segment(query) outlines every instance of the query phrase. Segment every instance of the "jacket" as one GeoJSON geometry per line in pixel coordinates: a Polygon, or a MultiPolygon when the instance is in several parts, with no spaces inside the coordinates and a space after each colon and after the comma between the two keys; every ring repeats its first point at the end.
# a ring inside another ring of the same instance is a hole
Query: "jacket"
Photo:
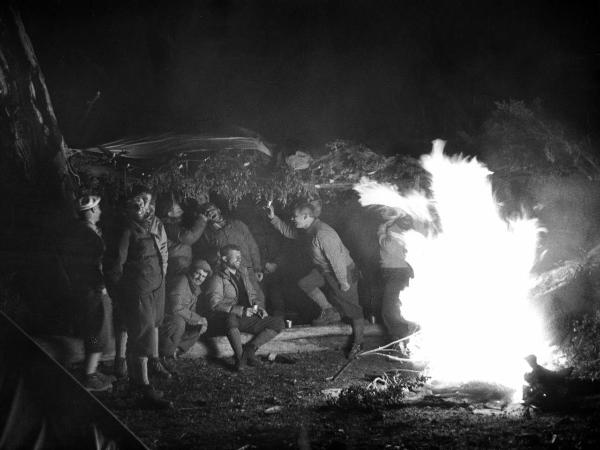
{"type": "MultiPolygon", "coordinates": [[[[220,269],[209,279],[207,287],[206,296],[211,312],[217,312],[232,313],[242,317],[243,311],[243,305],[238,305],[238,290],[236,284],[232,278],[232,274],[226,269],[220,269]]],[[[247,292],[250,305],[258,304],[259,306],[264,307],[258,299],[256,293],[245,269],[242,266],[239,270],[243,282],[247,292]]]]}
{"type": "Polygon", "coordinates": [[[291,239],[301,239],[309,250],[313,264],[323,272],[328,273],[333,273],[337,280],[340,284],[350,282],[347,278],[347,267],[354,264],[349,252],[334,229],[316,217],[314,221],[308,229],[303,233],[284,222],[276,216],[271,219],[271,224],[284,236],[291,239]]]}
{"type": "Polygon", "coordinates": [[[240,247],[243,267],[253,269],[256,271],[262,271],[261,257],[258,246],[254,238],[246,224],[238,220],[233,220],[226,222],[223,228],[216,230],[207,227],[200,241],[200,245],[203,251],[203,256],[210,262],[214,262],[214,257],[219,249],[227,244],[234,244],[240,247]]]}
{"type": "Polygon", "coordinates": [[[132,291],[141,294],[152,292],[160,287],[166,274],[168,262],[168,246],[166,233],[163,224],[158,218],[154,217],[149,224],[145,226],[134,221],[130,221],[123,231],[118,242],[118,254],[108,275],[113,285],[118,286],[121,290],[132,291]]]}
{"type": "Polygon", "coordinates": [[[195,324],[203,317],[196,312],[198,298],[201,293],[200,287],[195,287],[187,275],[182,274],[176,276],[169,284],[169,288],[167,294],[165,306],[165,313],[175,316],[180,316],[189,324],[195,324]]]}
{"type": "Polygon", "coordinates": [[[163,221],[168,241],[168,266],[169,276],[184,273],[187,268],[191,265],[192,259],[192,245],[196,243],[202,235],[206,227],[206,219],[200,216],[190,229],[183,227],[180,220],[175,220],[168,218],[163,221]]]}
{"type": "Polygon", "coordinates": [[[406,261],[406,249],[405,244],[400,235],[405,231],[396,224],[392,223],[393,224],[383,223],[378,230],[378,238],[380,250],[380,263],[382,268],[405,268],[410,267],[406,261]]]}
{"type": "Polygon", "coordinates": [[[97,228],[92,224],[81,220],[77,220],[71,224],[64,236],[61,246],[62,262],[68,279],[69,287],[72,293],[78,294],[91,291],[100,292],[104,289],[105,284],[102,266],[102,261],[105,250],[104,242],[97,228]]]}

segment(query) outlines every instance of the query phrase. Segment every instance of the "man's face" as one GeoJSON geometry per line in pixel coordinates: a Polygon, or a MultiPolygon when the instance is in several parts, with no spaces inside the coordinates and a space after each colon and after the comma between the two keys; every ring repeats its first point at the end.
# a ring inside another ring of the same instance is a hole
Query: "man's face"
{"type": "Polygon", "coordinates": [[[100,205],[98,205],[91,209],[91,219],[92,223],[97,224],[100,220],[101,214],[101,210],[100,205]]]}
{"type": "Polygon", "coordinates": [[[205,281],[208,275],[208,272],[207,272],[201,268],[194,268],[191,274],[192,281],[194,285],[199,286],[205,281]]]}
{"type": "Polygon", "coordinates": [[[222,258],[226,266],[232,269],[237,270],[241,267],[241,263],[242,259],[241,256],[241,252],[237,250],[231,250],[227,253],[228,254],[222,257],[222,258]]]}
{"type": "Polygon", "coordinates": [[[183,209],[181,207],[178,202],[173,202],[172,209],[168,212],[168,216],[172,218],[178,218],[182,217],[183,213],[183,209]]]}
{"type": "Polygon", "coordinates": [[[217,207],[213,205],[207,209],[206,214],[207,217],[212,226],[216,228],[222,228],[222,227],[224,223],[224,219],[222,216],[221,210],[217,207]]]}
{"type": "Polygon", "coordinates": [[[310,227],[310,218],[308,214],[299,210],[295,210],[293,215],[292,217],[292,221],[295,225],[296,228],[303,229],[308,228],[309,225],[310,227]]]}
{"type": "Polygon", "coordinates": [[[137,196],[131,199],[128,203],[128,209],[131,216],[134,220],[141,222],[147,219],[152,213],[152,207],[151,202],[152,198],[151,194],[145,193],[137,196]]]}

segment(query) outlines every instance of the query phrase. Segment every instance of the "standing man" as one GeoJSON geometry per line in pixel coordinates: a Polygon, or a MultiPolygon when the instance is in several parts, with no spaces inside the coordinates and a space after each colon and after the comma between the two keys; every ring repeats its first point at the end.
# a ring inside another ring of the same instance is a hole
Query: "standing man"
{"type": "Polygon", "coordinates": [[[111,332],[111,302],[106,289],[102,267],[105,245],[98,225],[101,215],[100,196],[88,195],[79,198],[77,202],[78,218],[66,231],[63,241],[62,250],[65,273],[70,285],[68,313],[69,320],[77,335],[83,337],[85,353],[83,386],[90,391],[104,391],[112,388],[112,379],[97,370],[101,355],[106,349],[111,332]]]}
{"type": "Polygon", "coordinates": [[[190,266],[185,274],[177,275],[170,280],[167,293],[164,321],[159,331],[159,351],[164,363],[168,370],[175,369],[175,363],[178,357],[190,349],[202,334],[206,332],[208,324],[206,318],[197,313],[197,301],[202,291],[200,285],[213,273],[210,266],[205,260],[197,259],[190,266]]]}
{"type": "Polygon", "coordinates": [[[273,207],[269,205],[267,213],[272,225],[284,236],[291,239],[302,239],[304,247],[310,252],[314,268],[309,274],[299,280],[298,285],[321,309],[319,317],[313,321],[313,325],[322,325],[340,320],[340,315],[351,319],[353,338],[347,353],[349,359],[353,358],[361,351],[364,338],[364,321],[363,310],[359,303],[357,270],[348,250],[344,245],[335,230],[315,216],[314,206],[308,203],[304,203],[295,208],[292,220],[295,227],[288,225],[275,215],[273,207]],[[323,290],[329,294],[327,298],[323,290]],[[329,303],[328,298],[334,304],[329,303]]]}
{"type": "Polygon", "coordinates": [[[400,292],[409,285],[409,281],[414,275],[412,268],[406,260],[406,249],[402,234],[413,226],[410,216],[394,218],[388,220],[379,226],[378,233],[378,239],[380,250],[380,261],[384,288],[381,309],[382,318],[391,339],[395,341],[408,335],[410,324],[402,317],[401,308],[400,292]]]}
{"type": "Polygon", "coordinates": [[[167,281],[172,278],[186,273],[192,262],[192,247],[201,237],[207,225],[207,217],[200,213],[189,227],[184,226],[183,221],[184,212],[179,203],[174,198],[171,193],[168,196],[161,198],[157,201],[157,213],[165,228],[168,240],[168,266],[167,281]]]}
{"type": "Polygon", "coordinates": [[[206,203],[203,207],[202,211],[208,220],[208,225],[200,241],[200,245],[203,250],[203,256],[212,264],[218,262],[218,258],[217,254],[219,249],[226,245],[231,244],[238,246],[241,250],[242,260],[241,264],[247,272],[249,281],[252,285],[258,299],[264,303],[265,298],[262,290],[259,284],[263,279],[263,275],[260,252],[257,244],[247,225],[238,220],[227,220],[223,217],[220,209],[215,205],[211,203],[206,203]]]}
{"type": "Polygon", "coordinates": [[[244,369],[246,365],[257,366],[261,364],[255,354],[258,348],[275,337],[282,330],[284,325],[282,317],[276,316],[272,317],[267,314],[264,303],[257,298],[253,286],[248,277],[248,273],[242,263],[243,257],[240,247],[230,244],[225,246],[220,250],[221,258],[221,266],[214,276],[208,281],[207,298],[212,314],[211,321],[225,326],[227,336],[234,352],[236,362],[235,370],[240,371],[244,369]],[[247,332],[255,335],[246,345],[242,345],[240,332],[247,332]]]}
{"type": "Polygon", "coordinates": [[[150,407],[161,408],[169,408],[172,404],[162,398],[162,392],[155,390],[149,381],[149,374],[167,378],[171,375],[164,369],[158,357],[158,327],[162,322],[164,314],[165,281],[168,257],[167,248],[167,236],[163,225],[154,213],[155,209],[153,195],[147,188],[139,187],[133,191],[127,205],[130,220],[121,234],[118,244],[118,253],[111,274],[113,285],[117,286],[119,307],[127,332],[127,361],[132,387],[141,394],[142,402],[150,407]]]}

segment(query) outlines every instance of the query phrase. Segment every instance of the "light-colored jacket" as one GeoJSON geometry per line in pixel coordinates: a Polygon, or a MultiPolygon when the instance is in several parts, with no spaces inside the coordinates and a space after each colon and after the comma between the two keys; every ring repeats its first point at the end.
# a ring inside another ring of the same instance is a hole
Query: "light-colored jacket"
{"type": "Polygon", "coordinates": [[[406,261],[406,250],[405,243],[402,239],[401,234],[405,231],[396,224],[394,223],[383,223],[378,230],[378,238],[380,250],[380,263],[382,268],[405,268],[410,267],[406,261]]]}
{"type": "MultiPolygon", "coordinates": [[[[232,313],[242,317],[244,305],[238,305],[239,296],[238,289],[236,284],[232,277],[233,275],[226,269],[220,269],[207,282],[206,296],[211,312],[219,312],[232,313]]],[[[258,304],[259,306],[264,307],[258,299],[252,284],[249,279],[245,268],[241,267],[239,270],[243,282],[247,292],[250,305],[258,304]]]]}
{"type": "Polygon", "coordinates": [[[198,297],[201,293],[201,289],[194,286],[186,274],[178,275],[169,283],[165,307],[165,313],[170,315],[182,317],[188,324],[196,324],[203,317],[196,312],[196,308],[198,297]]]}
{"type": "Polygon", "coordinates": [[[330,226],[317,218],[314,221],[305,233],[301,233],[295,228],[284,222],[275,215],[271,220],[271,224],[284,236],[291,239],[295,239],[306,240],[305,245],[309,248],[313,264],[326,273],[333,273],[340,284],[348,283],[347,274],[347,267],[354,264],[349,252],[334,229],[330,226]]]}

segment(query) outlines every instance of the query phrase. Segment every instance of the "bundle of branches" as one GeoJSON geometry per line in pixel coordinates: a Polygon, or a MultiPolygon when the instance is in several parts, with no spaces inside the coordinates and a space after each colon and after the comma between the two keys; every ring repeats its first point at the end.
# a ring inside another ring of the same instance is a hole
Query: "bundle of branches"
{"type": "Polygon", "coordinates": [[[136,168],[135,172],[128,167],[117,168],[115,160],[106,161],[107,171],[90,170],[90,165],[78,163],[78,170],[83,184],[92,190],[105,189],[108,183],[111,197],[118,196],[117,190],[128,190],[128,185],[141,182],[155,189],[158,193],[177,192],[183,197],[195,199],[203,203],[212,192],[227,201],[230,207],[235,207],[245,196],[258,200],[275,200],[284,205],[300,197],[314,197],[319,189],[338,192],[350,189],[362,176],[369,176],[374,180],[392,182],[401,188],[417,188],[426,189],[428,178],[416,159],[405,157],[385,157],[360,144],[339,140],[327,144],[324,149],[315,149],[321,156],[311,159],[303,169],[295,169],[280,158],[272,159],[260,152],[236,150],[205,153],[195,159],[185,153],[154,168],[136,168]]]}

